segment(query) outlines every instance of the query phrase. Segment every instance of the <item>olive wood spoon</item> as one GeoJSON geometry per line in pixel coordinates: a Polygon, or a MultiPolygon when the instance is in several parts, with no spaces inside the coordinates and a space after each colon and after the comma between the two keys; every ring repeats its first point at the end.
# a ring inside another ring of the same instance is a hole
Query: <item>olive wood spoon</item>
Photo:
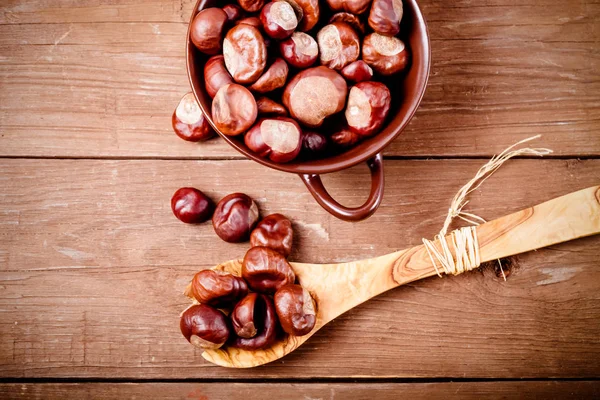
{"type": "MultiPolygon", "coordinates": [[[[310,334],[300,337],[288,336],[265,350],[246,351],[231,347],[205,351],[202,355],[206,360],[224,367],[244,368],[257,366],[279,359],[295,350],[326,324],[340,315],[379,294],[407,283],[436,275],[436,271],[424,246],[420,245],[411,248],[371,259],[344,263],[328,264],[291,263],[300,284],[310,292],[318,305],[316,326],[310,334]]],[[[480,249],[481,262],[491,261],[582,237],[600,233],[600,185],[566,195],[478,226],[477,233],[480,249]]],[[[231,260],[214,268],[241,276],[241,260],[231,260]]]]}

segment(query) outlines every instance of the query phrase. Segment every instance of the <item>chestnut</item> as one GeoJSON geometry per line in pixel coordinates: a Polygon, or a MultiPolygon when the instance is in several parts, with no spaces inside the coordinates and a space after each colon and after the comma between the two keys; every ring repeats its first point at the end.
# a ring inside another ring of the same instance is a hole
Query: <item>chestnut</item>
{"type": "Polygon", "coordinates": [[[402,0],[373,0],[368,20],[369,26],[376,32],[382,35],[393,36],[397,35],[400,31],[400,24],[403,14],[403,5],[402,0]]]}
{"type": "Polygon", "coordinates": [[[320,13],[319,0],[294,0],[303,11],[303,17],[299,21],[298,29],[302,32],[306,32],[311,30],[318,22],[320,17],[320,13]]]}
{"type": "Polygon", "coordinates": [[[264,5],[265,4],[265,0],[238,0],[238,3],[245,11],[250,12],[256,12],[260,10],[264,5]]]}
{"type": "Polygon", "coordinates": [[[270,248],[260,246],[251,248],[246,254],[243,260],[242,267],[242,276],[246,281],[251,289],[260,293],[273,293],[283,286],[294,283],[295,275],[290,265],[284,256],[276,251],[270,248]]]}
{"type": "Polygon", "coordinates": [[[340,22],[344,22],[348,24],[359,34],[364,35],[365,33],[365,25],[363,21],[356,15],[346,12],[339,12],[330,17],[329,23],[340,22]]]}
{"type": "Polygon", "coordinates": [[[180,329],[185,338],[194,346],[205,349],[218,349],[229,339],[230,333],[230,326],[226,317],[222,312],[207,305],[203,304],[191,306],[183,312],[180,318],[180,329]]]}
{"type": "Polygon", "coordinates": [[[226,67],[229,72],[235,81],[242,84],[250,84],[256,81],[263,72],[266,65],[267,51],[265,42],[259,30],[251,25],[241,23],[229,30],[223,42],[223,53],[226,67]]]}
{"type": "Polygon", "coordinates": [[[283,1],[289,4],[292,8],[293,9],[296,16],[297,21],[300,22],[304,17],[304,12],[303,10],[298,3],[294,0],[273,0],[276,1],[283,1]]]}
{"type": "Polygon", "coordinates": [[[368,81],[356,84],[350,91],[345,116],[349,127],[353,132],[362,136],[370,136],[378,132],[383,125],[388,115],[391,103],[391,95],[389,89],[383,84],[379,82],[368,81]]]}
{"type": "Polygon", "coordinates": [[[222,240],[232,243],[246,241],[259,219],[259,211],[255,202],[248,196],[242,193],[234,193],[225,197],[218,202],[212,220],[214,229],[216,233],[222,240]]]}
{"type": "Polygon", "coordinates": [[[175,132],[181,139],[192,142],[204,141],[215,136],[216,134],[205,118],[192,92],[183,96],[174,112],[172,116],[172,126],[175,132]]]}
{"type": "Polygon", "coordinates": [[[190,30],[190,38],[197,49],[206,54],[211,55],[219,53],[222,48],[223,33],[227,19],[227,15],[221,8],[205,8],[197,14],[192,23],[190,30]]]}
{"type": "Polygon", "coordinates": [[[260,15],[260,19],[264,30],[267,35],[274,39],[283,39],[289,37],[294,31],[298,25],[298,21],[296,13],[291,5],[284,1],[277,1],[266,4],[262,9],[260,15]]]}
{"type": "Polygon", "coordinates": [[[206,63],[204,67],[204,73],[205,87],[210,97],[214,98],[219,89],[227,84],[234,83],[233,79],[225,67],[224,58],[221,54],[210,58],[206,63]]]}
{"type": "Polygon", "coordinates": [[[320,66],[301,71],[289,82],[284,91],[282,100],[292,117],[309,127],[318,127],[323,124],[324,119],[343,110],[346,102],[347,90],[347,84],[343,77],[335,71],[324,66],[320,66]]]}
{"type": "Polygon", "coordinates": [[[307,131],[309,132],[304,132],[303,139],[303,147],[302,154],[309,158],[318,158],[326,152],[328,146],[328,142],[327,138],[323,135],[319,133],[311,131],[307,131]]]}
{"type": "Polygon", "coordinates": [[[236,328],[238,335],[230,344],[234,347],[246,350],[254,350],[263,349],[271,345],[275,341],[278,330],[278,323],[274,305],[271,299],[267,296],[262,294],[252,293],[245,298],[237,305],[232,313],[232,323],[236,328]]]}
{"type": "Polygon", "coordinates": [[[247,295],[248,291],[248,287],[246,283],[242,278],[223,271],[207,269],[199,272],[193,277],[191,284],[191,293],[195,299],[201,303],[206,304],[220,308],[235,304],[239,300],[247,295]]]}
{"type": "Polygon", "coordinates": [[[297,68],[303,69],[309,67],[315,63],[318,57],[319,53],[318,45],[314,38],[302,32],[294,32],[290,38],[280,42],[280,52],[282,56],[288,63],[297,68]]]}
{"type": "Polygon", "coordinates": [[[252,232],[250,238],[250,243],[252,247],[262,246],[270,248],[287,257],[291,254],[293,241],[293,230],[291,221],[281,214],[276,213],[269,215],[260,221],[256,227],[252,232]]]}
{"type": "Polygon", "coordinates": [[[243,24],[250,25],[258,29],[262,29],[262,24],[259,18],[257,17],[247,17],[237,21],[236,24],[237,25],[243,24]]]}
{"type": "Polygon", "coordinates": [[[302,143],[302,131],[297,122],[292,119],[284,117],[263,118],[253,127],[248,131],[244,138],[245,143],[249,149],[256,153],[261,157],[266,158],[278,163],[283,163],[288,162],[296,158],[301,149],[302,143]]]}
{"type": "Polygon", "coordinates": [[[363,44],[362,59],[378,73],[385,76],[392,75],[401,71],[408,65],[408,53],[403,42],[397,38],[388,36],[384,36],[377,33],[372,33],[364,38],[363,44]]]}
{"type": "Polygon", "coordinates": [[[357,134],[351,130],[347,127],[343,127],[332,135],[330,139],[336,145],[341,148],[347,149],[352,147],[358,143],[361,139],[361,136],[357,134]]]}
{"type": "Polygon", "coordinates": [[[257,118],[258,110],[254,97],[249,90],[242,86],[237,84],[229,84],[220,88],[214,98],[212,104],[212,115],[213,121],[216,126],[223,134],[231,136],[239,135],[247,130],[253,125],[257,118]]]}
{"type": "Polygon", "coordinates": [[[371,0],[327,0],[327,3],[332,11],[336,12],[339,11],[344,11],[348,12],[352,14],[359,15],[365,13],[368,9],[371,4],[371,0]]]}
{"type": "Polygon", "coordinates": [[[234,4],[228,4],[224,6],[223,5],[222,10],[226,13],[228,21],[231,23],[235,22],[239,20],[243,17],[244,12],[242,10],[238,5],[234,4]]]}
{"type": "Polygon", "coordinates": [[[213,201],[203,193],[197,189],[189,187],[185,187],[177,190],[172,197],[171,202],[172,213],[182,222],[191,224],[204,222],[211,218],[213,211],[215,207],[213,201]]]}
{"type": "Polygon", "coordinates": [[[362,60],[358,60],[346,66],[341,72],[342,76],[348,80],[356,83],[371,80],[373,76],[373,70],[367,63],[362,60]]]}
{"type": "Polygon", "coordinates": [[[335,22],[324,27],[318,32],[317,37],[321,64],[330,68],[337,70],[341,70],[347,65],[357,60],[360,54],[360,43],[358,35],[350,25],[344,22],[335,22]]]}
{"type": "Polygon", "coordinates": [[[308,290],[297,284],[291,284],[282,287],[275,293],[274,298],[275,309],[282,329],[287,333],[294,336],[302,336],[311,332],[315,325],[316,321],[316,317],[315,304],[308,290]]]}
{"type": "Polygon", "coordinates": [[[271,65],[255,83],[248,88],[251,90],[261,94],[273,91],[284,86],[287,80],[289,69],[287,63],[281,58],[277,58],[271,65]]]}
{"type": "Polygon", "coordinates": [[[261,116],[271,115],[280,116],[287,116],[287,110],[282,104],[278,103],[271,99],[267,97],[261,97],[256,100],[258,111],[258,115],[261,116]]]}

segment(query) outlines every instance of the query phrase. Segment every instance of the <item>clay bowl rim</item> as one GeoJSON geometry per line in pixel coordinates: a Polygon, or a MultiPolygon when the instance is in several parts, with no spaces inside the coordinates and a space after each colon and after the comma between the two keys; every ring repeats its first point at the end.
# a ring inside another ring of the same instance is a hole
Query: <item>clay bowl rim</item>
{"type": "Polygon", "coordinates": [[[194,47],[190,39],[191,22],[198,12],[207,7],[211,0],[198,0],[189,22],[186,39],[186,67],[189,83],[197,101],[208,122],[217,133],[221,137],[231,146],[246,157],[263,165],[280,171],[297,174],[324,174],[338,171],[352,167],[365,161],[380,153],[403,131],[412,119],[418,108],[425,93],[430,74],[431,62],[431,50],[429,30],[420,8],[416,0],[404,0],[404,19],[410,14],[410,33],[409,48],[411,56],[410,68],[408,72],[404,74],[404,82],[408,81],[407,77],[414,73],[414,84],[417,94],[403,101],[408,104],[408,109],[402,115],[398,112],[378,134],[365,140],[358,145],[345,152],[324,159],[308,160],[279,164],[260,157],[247,148],[243,142],[238,141],[238,136],[233,137],[223,134],[215,125],[211,116],[211,110],[206,107],[202,100],[211,100],[206,92],[201,77],[204,75],[195,73],[194,58],[200,53],[194,47]],[[419,59],[414,57],[415,42],[421,48],[419,59]],[[410,3],[410,8],[405,6],[410,3]]]}

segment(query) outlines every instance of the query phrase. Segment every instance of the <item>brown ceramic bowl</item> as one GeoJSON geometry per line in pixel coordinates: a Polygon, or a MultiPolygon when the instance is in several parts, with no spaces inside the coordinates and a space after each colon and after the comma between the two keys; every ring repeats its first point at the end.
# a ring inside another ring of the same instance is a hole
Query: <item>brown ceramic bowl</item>
{"type": "MultiPolygon", "coordinates": [[[[243,137],[231,137],[223,134],[215,127],[211,117],[211,99],[204,87],[203,68],[208,57],[197,50],[189,39],[189,31],[187,42],[187,70],[192,89],[208,121],[222,138],[243,155],[261,164],[274,169],[299,175],[319,204],[329,212],[338,218],[355,221],[364,219],[373,214],[380,204],[383,196],[384,180],[382,150],[397,137],[408,124],[416,111],[424,94],[430,71],[430,44],[427,26],[416,0],[404,0],[404,14],[402,22],[402,30],[399,36],[408,46],[411,56],[411,61],[406,71],[386,82],[392,91],[393,102],[388,123],[380,133],[364,141],[346,152],[323,159],[291,162],[286,164],[279,164],[259,157],[245,146],[243,137]],[[353,208],[343,207],[328,194],[321,181],[319,175],[339,171],[353,166],[367,160],[372,176],[371,192],[366,203],[359,207],[353,208]]],[[[216,4],[210,0],[198,0],[195,10],[190,20],[190,24],[198,11],[216,4]]]]}

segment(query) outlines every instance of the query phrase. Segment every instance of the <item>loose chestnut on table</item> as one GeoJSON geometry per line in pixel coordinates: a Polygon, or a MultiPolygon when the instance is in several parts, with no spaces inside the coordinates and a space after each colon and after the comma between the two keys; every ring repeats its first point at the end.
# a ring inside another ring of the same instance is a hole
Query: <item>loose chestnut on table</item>
{"type": "Polygon", "coordinates": [[[228,16],[222,9],[213,7],[205,9],[199,12],[192,23],[190,31],[190,38],[196,47],[205,54],[212,55],[219,53],[222,48],[223,33],[228,20],[228,16]]]}
{"type": "Polygon", "coordinates": [[[241,193],[233,193],[220,200],[216,207],[212,220],[214,229],[216,233],[222,240],[232,243],[240,242],[248,240],[250,234],[258,222],[259,216],[259,211],[257,205],[248,195],[241,193]]]}
{"type": "Polygon", "coordinates": [[[275,213],[267,216],[260,221],[252,232],[250,238],[250,243],[252,247],[256,247],[261,246],[270,248],[287,257],[291,254],[293,242],[293,230],[291,221],[283,215],[278,213],[275,213]]]}
{"type": "Polygon", "coordinates": [[[194,94],[190,92],[183,96],[175,110],[172,116],[172,126],[175,132],[181,139],[192,142],[204,141],[216,136],[216,134],[206,119],[195,99],[194,94]]]}
{"type": "Polygon", "coordinates": [[[230,344],[234,347],[247,350],[256,350],[268,347],[274,343],[277,337],[278,326],[278,322],[273,301],[267,296],[262,294],[253,293],[247,296],[252,296],[250,301],[246,301],[247,297],[242,300],[242,304],[238,304],[232,314],[233,323],[238,327],[237,331],[243,335],[252,337],[244,337],[237,334],[230,344]],[[251,322],[255,331],[255,333],[250,325],[247,325],[251,322]],[[253,308],[250,313],[251,306],[253,308]]]}
{"type": "Polygon", "coordinates": [[[215,207],[213,201],[203,193],[197,189],[188,187],[184,187],[177,190],[172,197],[171,202],[171,207],[174,215],[182,222],[191,224],[204,222],[210,219],[215,207]]]}
{"type": "Polygon", "coordinates": [[[347,88],[347,83],[341,75],[329,68],[323,66],[319,66],[301,71],[289,82],[284,91],[283,98],[283,102],[292,117],[309,127],[317,128],[323,124],[324,119],[343,110],[346,104],[347,88]]]}
{"type": "Polygon", "coordinates": [[[244,138],[245,144],[254,152],[264,158],[268,158],[275,162],[282,163],[291,161],[297,157],[302,148],[302,130],[296,121],[292,119],[284,117],[276,117],[272,118],[264,118],[258,121],[246,134],[244,138]]]}
{"type": "Polygon", "coordinates": [[[246,281],[251,289],[257,292],[270,294],[275,292],[280,288],[295,281],[295,275],[290,265],[284,256],[272,249],[265,247],[252,247],[246,254],[243,260],[242,267],[242,276],[246,281]]]}
{"type": "Polygon", "coordinates": [[[190,307],[183,312],[180,318],[180,329],[184,337],[194,346],[205,349],[215,349],[219,348],[225,344],[231,335],[230,324],[225,315],[220,311],[207,305],[199,304],[190,307]]]}
{"type": "Polygon", "coordinates": [[[294,336],[303,336],[311,332],[315,325],[316,321],[316,315],[315,304],[309,292],[301,286],[296,284],[292,284],[281,287],[275,294],[274,299],[275,308],[282,329],[287,333],[294,336]]]}
{"type": "Polygon", "coordinates": [[[234,303],[246,296],[248,292],[248,288],[247,284],[243,278],[234,275],[226,272],[208,269],[198,272],[193,278],[191,284],[191,293],[195,299],[202,303],[220,308],[227,307],[230,303],[234,303]]]}

